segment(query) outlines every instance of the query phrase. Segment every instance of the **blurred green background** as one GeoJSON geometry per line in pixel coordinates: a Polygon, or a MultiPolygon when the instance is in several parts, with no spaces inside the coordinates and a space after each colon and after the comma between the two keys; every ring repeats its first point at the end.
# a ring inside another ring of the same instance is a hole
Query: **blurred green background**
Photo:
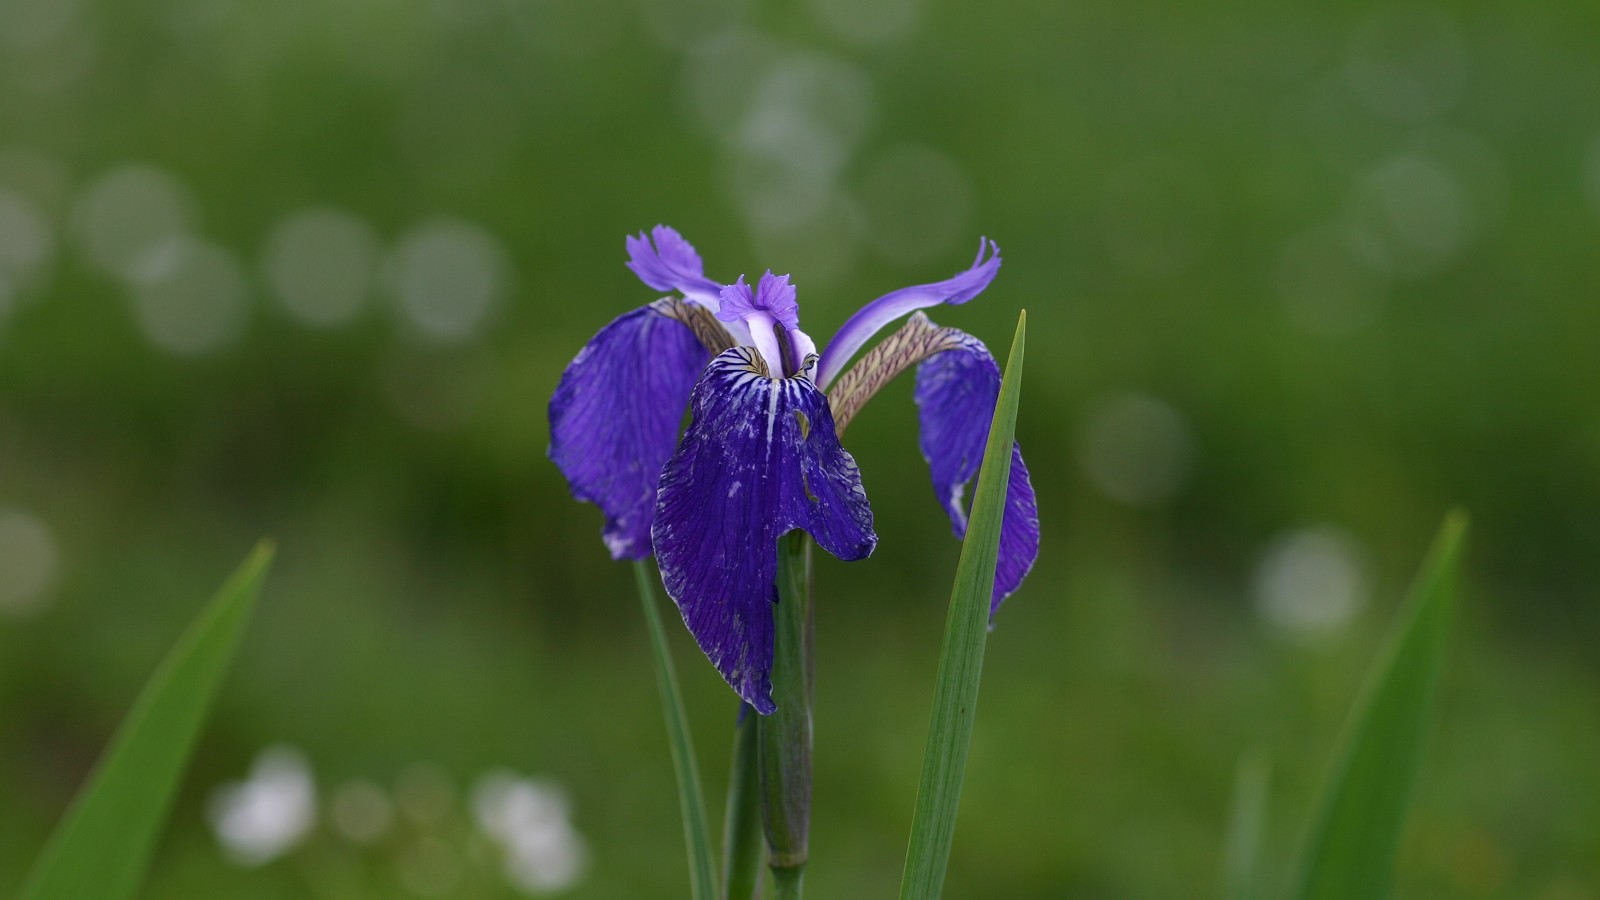
{"type": "MultiPolygon", "coordinates": [[[[607,558],[595,509],[571,502],[546,450],[545,404],[565,363],[605,321],[656,296],[624,269],[623,235],[666,221],[698,245],[712,278],[790,271],[818,341],[874,295],[959,271],[985,233],[1004,247],[1005,269],[979,301],[935,316],[1005,347],[1019,307],[1031,313],[1020,435],[1040,497],[1045,554],[994,630],[948,897],[1163,898],[1214,896],[1234,768],[1252,750],[1274,760],[1267,843],[1281,871],[1364,670],[1443,511],[1459,502],[1475,515],[1466,596],[1443,686],[1439,725],[1401,861],[1400,897],[1600,898],[1600,407],[1594,353],[1600,334],[1600,9],[1591,4],[959,3],[948,0],[282,0],[0,0],[0,892],[14,886],[138,688],[183,625],[259,534],[280,540],[280,561],[175,810],[146,897],[509,897],[548,886],[575,898],[683,897],[686,875],[671,772],[631,574],[607,558]],[[486,808],[508,795],[538,799],[547,855],[512,884],[486,808]]],[[[813,896],[888,897],[898,883],[947,592],[958,552],[916,454],[909,382],[889,389],[850,430],[882,538],[869,562],[820,562],[813,896]]],[[[679,666],[717,811],[735,702],[683,633],[675,633],[679,666]]]]}

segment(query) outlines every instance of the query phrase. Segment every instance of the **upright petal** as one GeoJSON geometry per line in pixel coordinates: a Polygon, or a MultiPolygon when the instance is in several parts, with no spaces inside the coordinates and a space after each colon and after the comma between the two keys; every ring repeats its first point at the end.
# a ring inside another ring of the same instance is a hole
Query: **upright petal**
{"type": "Polygon", "coordinates": [[[607,517],[602,536],[614,558],[646,558],[651,552],[650,533],[660,469],[672,453],[693,384],[711,355],[691,328],[670,314],[680,308],[664,299],[621,316],[602,329],[566,368],[548,407],[551,435],[548,455],[563,472],[576,499],[597,504],[607,517]]]}
{"type": "Polygon", "coordinates": [[[630,258],[627,264],[644,283],[656,290],[665,291],[675,290],[715,311],[719,308],[719,296],[722,286],[704,275],[702,262],[694,247],[672,228],[658,224],[648,237],[643,233],[627,237],[625,242],[630,258]]]}
{"type": "Polygon", "coordinates": [[[981,293],[995,277],[1001,264],[998,244],[981,238],[977,256],[969,269],[951,278],[940,282],[903,288],[883,296],[866,305],[846,322],[826,345],[819,366],[817,384],[825,390],[861,348],[881,329],[900,318],[917,310],[943,304],[961,305],[981,293]]]}
{"type": "Polygon", "coordinates": [[[839,443],[826,397],[805,377],[769,378],[753,347],[739,347],[720,354],[710,363],[690,399],[692,419],[679,447],[662,471],[652,539],[665,586],[702,650],[738,695],[764,715],[776,709],[770,696],[778,538],[792,530],[804,529],[829,553],[849,561],[869,556],[876,542],[871,513],[856,464],[839,443]]]}
{"type": "MultiPolygon", "coordinates": [[[[957,537],[965,536],[969,503],[965,490],[980,469],[1001,382],[1001,370],[981,340],[953,329],[941,329],[957,338],[954,345],[929,357],[918,367],[914,397],[919,407],[921,452],[928,463],[937,496],[944,506],[957,537]]],[[[1024,579],[1039,554],[1039,528],[1036,499],[1019,447],[1014,441],[1012,462],[1002,523],[999,555],[991,604],[991,616],[1024,579]]]]}

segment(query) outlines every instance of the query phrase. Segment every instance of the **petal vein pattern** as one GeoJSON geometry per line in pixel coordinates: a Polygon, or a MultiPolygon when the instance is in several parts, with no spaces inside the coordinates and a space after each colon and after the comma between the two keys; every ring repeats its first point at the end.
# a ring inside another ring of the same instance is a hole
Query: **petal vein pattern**
{"type": "Polygon", "coordinates": [[[660,470],[673,451],[683,413],[693,385],[710,355],[692,329],[671,315],[672,301],[659,301],[620,316],[595,335],[566,368],[548,407],[551,435],[548,454],[567,479],[575,498],[598,505],[607,517],[602,536],[614,559],[646,557],[651,553],[650,534],[660,470]]]}
{"type": "Polygon", "coordinates": [[[679,447],[662,471],[652,536],[665,587],[702,650],[738,695],[764,715],[772,713],[771,673],[778,538],[796,528],[809,532],[821,547],[844,561],[867,557],[876,545],[871,512],[856,463],[838,440],[826,397],[805,377],[767,378],[753,348],[739,347],[718,355],[705,370],[690,399],[692,419],[679,447]]]}

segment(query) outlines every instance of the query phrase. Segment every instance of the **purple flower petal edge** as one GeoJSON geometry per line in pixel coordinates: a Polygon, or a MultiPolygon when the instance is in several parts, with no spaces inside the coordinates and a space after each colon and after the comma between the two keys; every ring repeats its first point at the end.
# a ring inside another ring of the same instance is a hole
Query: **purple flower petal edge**
{"type": "Polygon", "coordinates": [[[566,368],[548,407],[551,436],[548,454],[567,479],[574,498],[598,505],[607,517],[602,536],[614,559],[648,557],[651,552],[650,532],[660,471],[676,446],[679,426],[693,386],[710,355],[689,328],[650,305],[622,315],[597,333],[566,368]]]}
{"type": "Polygon", "coordinates": [[[970,268],[944,281],[899,289],[870,302],[849,319],[827,343],[818,367],[817,384],[825,390],[862,347],[885,326],[917,310],[943,304],[959,305],[971,300],[984,290],[998,273],[1002,261],[997,243],[981,238],[978,254],[970,268]]]}
{"type": "Polygon", "coordinates": [[[694,247],[673,228],[657,224],[648,237],[642,232],[636,236],[629,236],[624,240],[630,258],[627,265],[647,286],[660,291],[677,290],[686,297],[709,307],[714,311],[718,309],[721,285],[705,276],[702,261],[694,247]]]}
{"type": "MultiPolygon", "coordinates": [[[[937,496],[944,507],[957,537],[965,537],[970,500],[965,492],[981,466],[1001,382],[1001,370],[981,340],[962,333],[957,347],[932,356],[918,366],[914,398],[919,407],[920,449],[928,463],[937,496]]],[[[1015,442],[1002,523],[996,577],[991,602],[991,618],[1006,598],[1018,588],[1038,558],[1040,537],[1036,497],[1019,446],[1015,442]]]]}
{"type": "Polygon", "coordinates": [[[759,374],[754,349],[741,346],[718,355],[706,369],[691,398],[692,420],[677,450],[662,471],[652,537],[664,584],[699,646],[737,694],[763,715],[774,712],[770,678],[773,650],[773,605],[779,601],[776,583],[778,539],[796,528],[808,531],[821,547],[840,559],[853,560],[869,556],[876,543],[871,512],[855,461],[839,443],[827,398],[806,378],[773,379],[759,374]]]}

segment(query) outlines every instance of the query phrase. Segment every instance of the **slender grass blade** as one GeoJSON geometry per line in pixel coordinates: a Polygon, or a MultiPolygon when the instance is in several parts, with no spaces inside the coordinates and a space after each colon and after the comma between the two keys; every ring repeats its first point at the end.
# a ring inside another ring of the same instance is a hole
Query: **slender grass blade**
{"type": "Polygon", "coordinates": [[[1026,321],[1025,311],[1019,319],[991,426],[953,588],[936,680],[934,701],[900,895],[903,900],[932,900],[941,894],[952,843],[966,761],[969,752],[987,632],[987,621],[995,574],[1020,392],[1026,321]]]}
{"type": "Polygon", "coordinates": [[[1422,760],[1449,625],[1455,601],[1458,570],[1468,519],[1458,510],[1447,517],[1411,589],[1400,620],[1371,672],[1343,737],[1296,868],[1291,897],[1301,900],[1344,900],[1388,897],[1404,822],[1422,760]]]}
{"type": "Polygon", "coordinates": [[[20,900],[122,900],[133,895],[140,885],[202,725],[250,615],[274,551],[271,543],[262,541],[232,575],[176,644],[149,680],[32,871],[20,900]]]}
{"type": "Polygon", "coordinates": [[[671,757],[675,772],[688,856],[691,896],[695,900],[714,900],[716,893],[715,866],[697,760],[676,676],[659,610],[655,586],[657,579],[651,561],[642,560],[634,565],[638,589],[656,662],[658,687],[660,692],[671,757]]]}
{"type": "Polygon", "coordinates": [[[1265,881],[1262,870],[1262,847],[1265,829],[1270,769],[1268,759],[1261,753],[1252,753],[1241,760],[1236,779],[1227,831],[1222,895],[1229,900],[1262,900],[1265,881]]]}

